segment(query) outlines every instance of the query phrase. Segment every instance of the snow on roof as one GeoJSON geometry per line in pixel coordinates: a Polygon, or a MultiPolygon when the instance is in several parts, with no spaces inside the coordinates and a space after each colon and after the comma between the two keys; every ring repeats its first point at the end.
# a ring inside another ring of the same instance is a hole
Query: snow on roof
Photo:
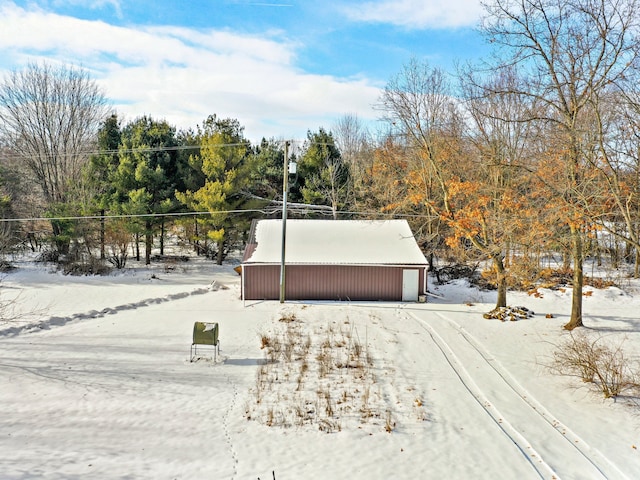
{"type": "MultiPolygon", "coordinates": [[[[424,255],[419,248],[406,220],[369,221],[363,220],[308,220],[288,219],[286,223],[286,263],[321,264],[397,264],[410,265],[427,263],[424,255]]],[[[255,228],[255,249],[244,263],[281,263],[282,237],[282,220],[259,220],[255,228]]]]}

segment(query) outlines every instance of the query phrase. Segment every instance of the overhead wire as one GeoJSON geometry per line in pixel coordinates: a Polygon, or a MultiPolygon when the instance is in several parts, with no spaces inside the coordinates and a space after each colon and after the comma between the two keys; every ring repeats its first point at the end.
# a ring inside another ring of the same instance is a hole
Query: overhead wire
{"type": "MultiPolygon", "coordinates": [[[[254,147],[260,148],[260,145],[253,145],[248,141],[209,145],[205,145],[201,144],[193,145],[161,146],[155,147],[141,147],[110,149],[82,150],[76,152],[58,153],[53,154],[46,152],[39,154],[34,154],[34,156],[62,158],[76,157],[107,156],[119,154],[152,153],[191,150],[199,150],[203,148],[224,148],[241,146],[254,147]]],[[[3,148],[0,144],[0,159],[11,160],[19,160],[24,158],[25,154],[16,153],[8,147],[3,148]]],[[[325,142],[310,142],[307,140],[288,140],[292,143],[327,146],[335,145],[335,143],[325,142]]]]}
{"type": "MultiPolygon", "coordinates": [[[[281,212],[281,207],[275,208],[254,209],[244,209],[224,210],[212,212],[210,211],[197,211],[181,212],[134,214],[116,214],[94,215],[26,217],[20,218],[0,218],[0,223],[39,221],[69,221],[92,220],[124,219],[147,218],[178,217],[225,215],[235,215],[251,213],[259,213],[267,216],[276,214],[281,212]]],[[[354,216],[408,218],[431,218],[431,215],[419,214],[409,214],[363,211],[338,211],[334,212],[339,216],[354,216]]],[[[331,208],[325,205],[297,204],[291,210],[292,213],[302,213],[306,214],[313,213],[328,215],[333,215],[331,208]]]]}
{"type": "MultiPolygon", "coordinates": [[[[280,212],[278,207],[269,209],[249,209],[229,210],[213,212],[202,211],[160,213],[130,214],[89,215],[69,216],[51,216],[15,218],[0,218],[0,223],[36,221],[63,221],[132,218],[165,217],[198,216],[202,215],[260,213],[264,215],[273,215],[280,212]]],[[[59,157],[100,155],[104,156],[122,154],[193,150],[197,150],[206,147],[220,148],[242,146],[252,146],[249,141],[210,145],[188,145],[149,147],[139,147],[126,149],[94,150],[85,150],[79,152],[55,155],[59,157]]],[[[418,214],[400,214],[396,213],[348,211],[339,211],[335,214],[343,215],[406,218],[426,218],[430,215],[418,214]]],[[[295,213],[309,214],[310,213],[333,214],[332,208],[324,205],[298,204],[290,205],[291,210],[295,213]]],[[[330,146],[336,144],[329,142],[318,142],[306,140],[289,140],[290,143],[313,145],[330,146]]],[[[8,154],[0,148],[0,159],[22,159],[25,155],[17,154],[8,154]]],[[[275,142],[284,142],[285,140],[276,140],[275,142]]]]}
{"type": "Polygon", "coordinates": [[[85,220],[117,219],[122,218],[137,218],[160,217],[168,217],[189,216],[225,214],[243,213],[247,213],[251,212],[267,214],[267,211],[259,209],[244,209],[242,210],[231,210],[211,212],[208,211],[204,212],[199,211],[181,212],[158,213],[136,214],[116,214],[94,215],[62,216],[31,217],[19,218],[0,218],[0,222],[15,222],[38,221],[62,221],[85,220]]]}

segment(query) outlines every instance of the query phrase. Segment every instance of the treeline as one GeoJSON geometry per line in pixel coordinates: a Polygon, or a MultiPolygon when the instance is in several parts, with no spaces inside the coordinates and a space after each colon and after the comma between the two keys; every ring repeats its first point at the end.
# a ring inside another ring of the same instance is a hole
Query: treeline
{"type": "MultiPolygon", "coordinates": [[[[426,255],[459,261],[488,260],[492,268],[484,274],[498,289],[498,306],[505,306],[508,285],[534,283],[546,266],[544,258],[560,257],[574,289],[569,329],[582,325],[582,292],[585,257],[608,254],[614,265],[624,261],[633,264],[636,277],[640,272],[640,47],[637,2],[629,0],[534,0],[526,2],[495,0],[488,4],[481,29],[496,53],[482,64],[462,66],[450,73],[418,61],[409,62],[383,89],[378,107],[383,116],[381,133],[371,134],[355,116],[345,116],[328,130],[309,131],[306,141],[290,147],[299,168],[291,180],[292,215],[330,215],[334,218],[408,218],[426,255]]],[[[199,251],[221,262],[229,248],[245,241],[250,219],[279,214],[283,183],[285,141],[267,138],[258,145],[249,144],[238,121],[211,116],[193,130],[179,131],[162,121],[143,116],[122,126],[116,115],[106,115],[104,98],[87,74],[71,68],[33,65],[8,77],[0,87],[0,109],[4,195],[0,204],[4,218],[50,216],[51,249],[66,256],[76,250],[123,265],[130,245],[142,245],[148,263],[154,238],[161,242],[169,225],[177,225],[199,251]],[[188,212],[203,212],[207,215],[176,216],[188,212]],[[95,216],[100,222],[77,218],[95,216]]],[[[42,227],[42,221],[23,221],[18,235],[12,222],[4,222],[5,238],[28,237],[42,227]]]]}
{"type": "MultiPolygon", "coordinates": [[[[36,125],[24,120],[24,110],[15,118],[22,129],[21,137],[31,139],[24,144],[6,142],[2,157],[3,219],[2,249],[5,253],[19,246],[45,251],[47,261],[85,262],[89,268],[100,268],[93,260],[104,260],[117,268],[123,268],[131,256],[149,265],[155,247],[164,255],[165,238],[176,232],[200,254],[207,256],[221,264],[230,250],[244,246],[252,218],[281,217],[282,209],[285,141],[265,138],[256,146],[244,137],[244,129],[238,120],[211,115],[194,129],[180,131],[166,121],[144,116],[123,124],[115,113],[96,123],[93,137],[70,148],[63,142],[64,134],[56,129],[65,119],[65,108],[57,118],[36,125]]],[[[298,171],[289,180],[290,215],[324,214],[336,217],[347,205],[338,197],[349,183],[349,168],[344,164],[332,134],[321,128],[295,147],[288,142],[290,161],[297,161],[298,171]]],[[[21,76],[20,90],[25,92],[31,79],[51,74],[50,65],[31,65],[21,76]]],[[[56,88],[69,88],[68,78],[82,76],[83,72],[65,68],[53,71],[56,88]]],[[[39,111],[45,111],[47,99],[32,98],[39,111]]],[[[79,121],[66,130],[73,130],[86,122],[79,121]]]]}

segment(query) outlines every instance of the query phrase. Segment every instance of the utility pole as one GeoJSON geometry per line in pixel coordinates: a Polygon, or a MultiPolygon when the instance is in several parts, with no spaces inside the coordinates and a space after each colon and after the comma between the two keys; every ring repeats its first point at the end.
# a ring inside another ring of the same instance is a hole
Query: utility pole
{"type": "Polygon", "coordinates": [[[280,280],[280,294],[279,299],[280,303],[284,303],[285,299],[285,261],[286,239],[286,230],[287,208],[288,186],[289,167],[288,166],[288,153],[289,141],[285,141],[284,148],[283,182],[283,200],[282,223],[282,234],[281,257],[280,280]]]}

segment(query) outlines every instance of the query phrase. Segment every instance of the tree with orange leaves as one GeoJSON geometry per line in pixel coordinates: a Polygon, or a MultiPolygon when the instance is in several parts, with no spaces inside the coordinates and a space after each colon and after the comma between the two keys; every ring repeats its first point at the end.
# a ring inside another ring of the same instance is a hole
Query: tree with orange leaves
{"type": "Polygon", "coordinates": [[[610,87],[623,81],[637,63],[638,53],[637,23],[639,8],[637,0],[531,0],[524,2],[517,0],[493,0],[485,5],[487,12],[482,29],[487,38],[499,48],[500,59],[494,70],[517,67],[520,75],[525,79],[519,88],[505,89],[502,93],[528,98],[542,107],[532,112],[529,121],[543,125],[554,134],[552,139],[556,146],[555,160],[562,165],[561,174],[553,183],[554,198],[567,209],[564,216],[570,233],[573,269],[573,288],[571,316],[565,328],[569,330],[583,325],[582,314],[582,301],[584,246],[583,230],[585,207],[585,195],[589,186],[589,156],[593,154],[593,131],[584,127],[592,126],[586,118],[598,114],[600,106],[595,100],[601,97],[610,87]]]}
{"type": "Polygon", "coordinates": [[[507,139],[500,137],[499,127],[509,126],[505,121],[491,128],[477,121],[476,128],[486,126],[485,136],[479,133],[474,142],[463,134],[465,124],[459,103],[455,100],[442,72],[427,65],[413,62],[385,88],[382,101],[390,119],[406,140],[407,170],[401,179],[404,192],[395,203],[421,205],[447,229],[442,232],[448,246],[454,248],[464,244],[467,250],[471,248],[493,263],[498,291],[496,307],[506,307],[507,281],[504,259],[507,243],[512,237],[515,216],[522,214],[525,210],[517,189],[513,167],[501,162],[494,150],[504,151],[507,139]]]}

